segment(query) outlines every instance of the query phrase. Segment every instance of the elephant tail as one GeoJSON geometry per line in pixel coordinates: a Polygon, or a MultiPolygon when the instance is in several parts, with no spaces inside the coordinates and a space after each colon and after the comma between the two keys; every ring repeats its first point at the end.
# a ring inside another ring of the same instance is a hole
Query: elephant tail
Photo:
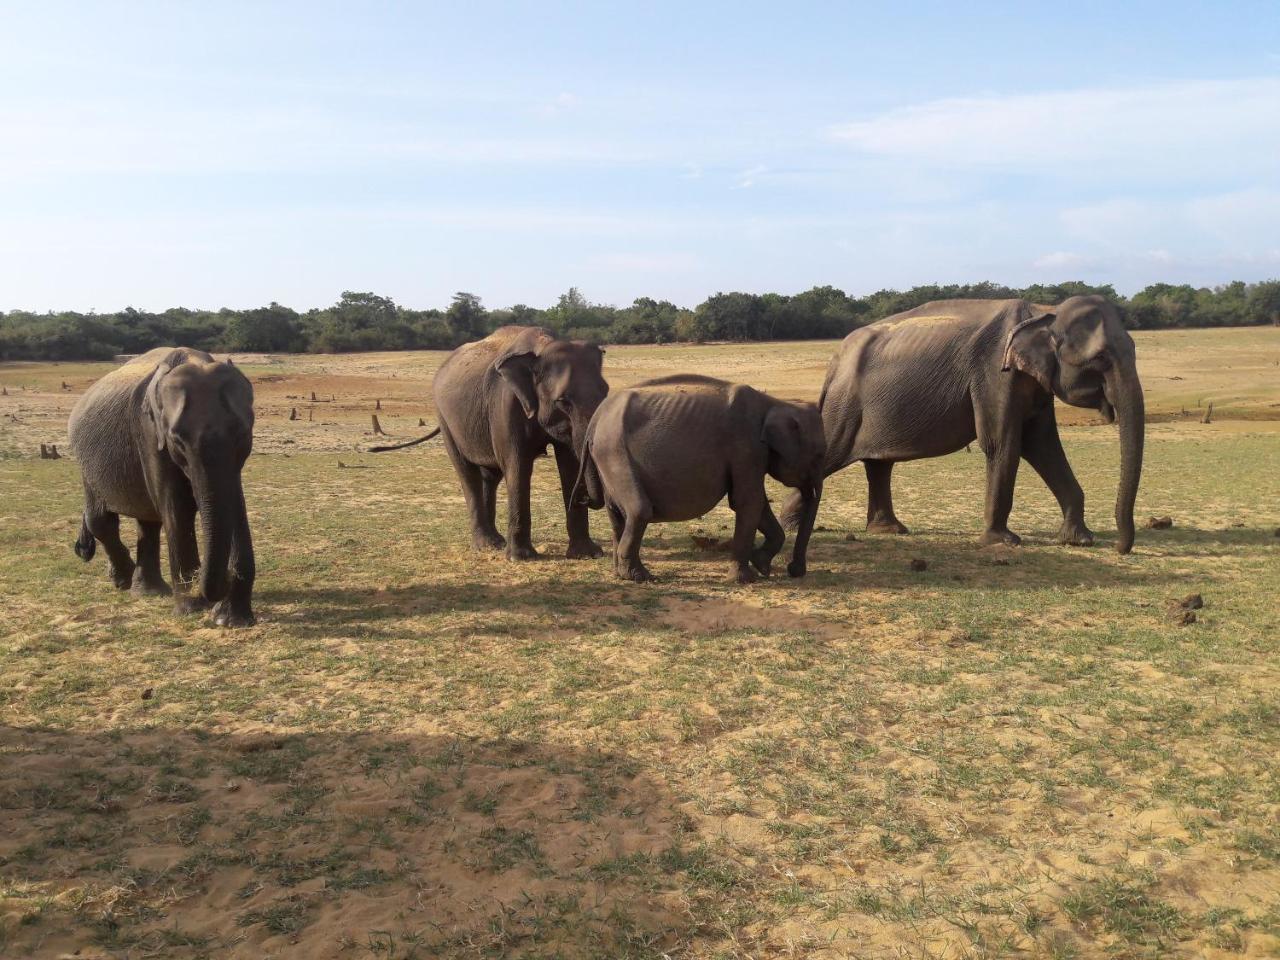
{"type": "Polygon", "coordinates": [[[79,534],[74,544],[74,550],[77,556],[83,561],[88,562],[94,557],[96,550],[96,541],[88,526],[87,520],[82,514],[82,522],[79,534]]]}
{"type": "Polygon", "coordinates": [[[410,441],[392,445],[382,445],[369,448],[368,452],[375,453],[407,448],[427,441],[437,436],[440,432],[440,427],[438,426],[426,435],[410,441]]]}

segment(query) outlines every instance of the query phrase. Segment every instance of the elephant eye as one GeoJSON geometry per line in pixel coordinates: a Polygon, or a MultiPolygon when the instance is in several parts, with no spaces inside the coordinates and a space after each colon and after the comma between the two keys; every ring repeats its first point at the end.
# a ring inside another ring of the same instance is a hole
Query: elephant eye
{"type": "Polygon", "coordinates": [[[562,396],[555,401],[557,406],[566,409],[570,409],[573,405],[571,399],[567,396],[562,396]]]}

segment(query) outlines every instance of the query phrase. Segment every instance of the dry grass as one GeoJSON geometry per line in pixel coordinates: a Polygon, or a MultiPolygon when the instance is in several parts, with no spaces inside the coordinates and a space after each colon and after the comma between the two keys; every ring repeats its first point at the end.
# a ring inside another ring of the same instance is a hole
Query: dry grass
{"type": "MultiPolygon", "coordinates": [[[[245,479],[259,553],[258,628],[229,634],[111,590],[101,560],[85,567],[71,553],[79,503],[75,463],[30,460],[37,442],[59,442],[73,397],[104,367],[0,365],[0,593],[5,599],[0,681],[0,956],[89,957],[865,957],[1267,955],[1280,947],[1280,709],[1277,432],[1280,338],[1272,329],[1139,335],[1152,426],[1139,516],[1171,514],[1173,529],[1142,532],[1129,558],[1109,550],[1117,454],[1113,431],[1081,412],[1064,434],[1103,549],[1053,547],[1057,507],[1032,472],[1024,470],[1012,524],[1027,540],[1019,550],[977,548],[982,459],[971,453],[899,467],[898,501],[910,538],[863,535],[864,485],[857,469],[832,478],[805,580],[729,585],[723,556],[696,550],[690,534],[725,535],[732,517],[722,508],[698,524],[652,527],[647,553],[659,584],[615,582],[602,561],[513,564],[467,552],[460,494],[439,445],[378,457],[358,454],[376,398],[387,429],[406,437],[432,416],[427,388],[440,354],[245,359],[258,391],[259,442],[245,479]],[[1207,602],[1195,625],[1177,626],[1168,601],[1197,591],[1207,602]],[[1195,400],[1215,400],[1215,423],[1200,425],[1195,400]]],[[[785,396],[815,397],[831,344],[610,349],[605,363],[615,385],[681,368],[744,379],[785,396]]],[[[537,470],[535,540],[555,556],[565,547],[553,469],[537,470]]]]}

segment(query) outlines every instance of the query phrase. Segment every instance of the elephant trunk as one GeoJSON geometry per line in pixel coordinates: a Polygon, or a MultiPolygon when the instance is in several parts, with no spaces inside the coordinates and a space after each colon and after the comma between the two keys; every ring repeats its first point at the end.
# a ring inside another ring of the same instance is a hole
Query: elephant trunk
{"type": "Polygon", "coordinates": [[[1141,386],[1134,361],[1114,367],[1107,379],[1108,392],[1119,424],[1121,455],[1120,479],[1117,492],[1115,512],[1118,533],[1117,550],[1124,555],[1131,551],[1135,537],[1134,508],[1141,475],[1145,432],[1145,405],[1141,386]]]}
{"type": "Polygon", "coordinates": [[[788,574],[793,577],[801,577],[807,573],[807,548],[815,523],[822,494],[823,482],[820,478],[799,490],[800,506],[792,559],[788,565],[788,574]]]}
{"type": "Polygon", "coordinates": [[[199,472],[193,479],[194,492],[201,523],[201,558],[200,587],[202,596],[212,604],[223,599],[227,592],[229,582],[228,569],[233,543],[246,538],[236,535],[242,529],[247,530],[247,522],[244,517],[244,503],[238,476],[225,467],[199,472]]]}

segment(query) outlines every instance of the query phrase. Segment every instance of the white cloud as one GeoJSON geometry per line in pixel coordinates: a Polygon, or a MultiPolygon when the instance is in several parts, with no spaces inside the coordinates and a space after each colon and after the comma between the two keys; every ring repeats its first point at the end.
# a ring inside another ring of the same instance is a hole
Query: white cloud
{"type": "Polygon", "coordinates": [[[827,135],[865,154],[917,160],[946,167],[985,166],[1112,176],[1127,172],[1148,176],[1192,170],[1221,174],[1225,163],[1236,174],[1248,169],[1273,173],[1280,150],[1280,77],[1263,77],[1243,80],[1185,82],[1025,94],[943,99],[892,110],[875,117],[832,126],[827,135]]]}
{"type": "Polygon", "coordinates": [[[1035,259],[1032,264],[1034,268],[1051,270],[1060,269],[1078,269],[1090,267],[1095,262],[1093,257],[1067,251],[1057,251],[1042,256],[1035,259]]]}
{"type": "Polygon", "coordinates": [[[735,189],[747,189],[753,187],[761,175],[767,172],[768,168],[763,165],[755,165],[739,173],[736,178],[735,189]]]}

